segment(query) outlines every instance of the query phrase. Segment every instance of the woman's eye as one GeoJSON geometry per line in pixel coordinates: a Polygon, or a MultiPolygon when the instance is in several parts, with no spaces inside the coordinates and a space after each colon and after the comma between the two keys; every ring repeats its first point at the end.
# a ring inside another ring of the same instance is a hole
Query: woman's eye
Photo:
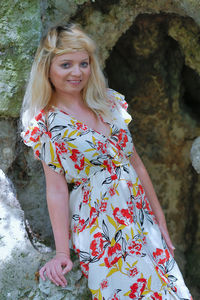
{"type": "Polygon", "coordinates": [[[88,67],[89,63],[87,62],[82,62],[81,65],[83,67],[88,67]]]}
{"type": "Polygon", "coordinates": [[[70,64],[68,63],[64,63],[60,66],[63,68],[69,68],[70,64]]]}

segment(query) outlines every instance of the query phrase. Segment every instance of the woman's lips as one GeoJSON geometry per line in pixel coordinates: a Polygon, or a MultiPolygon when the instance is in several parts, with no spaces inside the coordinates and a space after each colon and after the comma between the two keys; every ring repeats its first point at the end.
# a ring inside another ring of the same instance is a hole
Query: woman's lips
{"type": "Polygon", "coordinates": [[[69,83],[74,85],[78,85],[81,81],[82,80],[68,80],[69,83]]]}

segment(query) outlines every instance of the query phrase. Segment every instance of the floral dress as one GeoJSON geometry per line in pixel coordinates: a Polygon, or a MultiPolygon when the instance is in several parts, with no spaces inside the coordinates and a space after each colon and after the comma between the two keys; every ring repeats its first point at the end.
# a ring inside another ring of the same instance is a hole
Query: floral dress
{"type": "Polygon", "coordinates": [[[92,129],[60,109],[53,107],[47,114],[42,111],[35,117],[27,131],[22,133],[25,144],[32,147],[37,158],[43,161],[56,172],[64,175],[68,183],[74,183],[74,187],[70,195],[70,215],[71,223],[70,237],[72,245],[79,257],[82,272],[88,279],[88,284],[94,300],[120,300],[124,299],[163,300],[188,300],[192,298],[183,280],[182,276],[174,259],[171,255],[162,236],[144,190],[136,173],[129,160],[133,147],[132,138],[127,126],[132,117],[127,113],[127,104],[123,95],[109,88],[107,92],[110,103],[110,110],[112,122],[104,119],[110,126],[110,135],[106,136],[92,129]]]}

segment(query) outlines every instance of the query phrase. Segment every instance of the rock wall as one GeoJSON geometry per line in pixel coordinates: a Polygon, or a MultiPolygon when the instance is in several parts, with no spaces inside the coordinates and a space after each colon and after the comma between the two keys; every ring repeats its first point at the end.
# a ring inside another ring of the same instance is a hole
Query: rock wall
{"type": "MultiPolygon", "coordinates": [[[[200,221],[199,212],[200,178],[193,168],[190,159],[190,151],[193,142],[200,134],[200,44],[199,40],[200,28],[200,5],[198,0],[151,1],[113,0],[96,0],[90,1],[78,0],[8,1],[1,3],[0,18],[0,122],[1,129],[0,138],[0,167],[12,181],[16,192],[12,199],[18,199],[21,205],[14,214],[23,234],[19,236],[23,245],[21,248],[15,244],[7,256],[1,257],[1,273],[6,279],[2,280],[0,299],[89,299],[86,283],[76,268],[67,292],[52,285],[48,282],[44,285],[34,280],[35,273],[40,265],[54,253],[45,253],[54,248],[45,197],[45,181],[40,163],[33,159],[32,151],[24,146],[19,138],[18,119],[26,81],[39,39],[49,26],[62,22],[79,22],[98,44],[100,60],[110,86],[125,95],[134,119],[131,129],[136,146],[150,174],[165,213],[172,238],[176,248],[176,258],[184,274],[186,281],[196,300],[200,298],[200,275],[199,271],[200,261],[200,221]],[[31,268],[27,270],[27,264],[31,264],[31,268]],[[80,282],[83,289],[79,290],[80,282]],[[10,270],[15,270],[12,276],[10,270]],[[20,265],[20,272],[16,273],[20,265]]],[[[7,203],[7,193],[3,188],[7,179],[2,175],[4,179],[0,181],[1,192],[0,199],[5,215],[1,220],[0,235],[8,235],[9,231],[2,233],[7,217],[12,220],[13,211],[7,203]]],[[[0,245],[1,253],[5,252],[5,245],[10,243],[5,239],[0,245]]],[[[13,234],[18,240],[18,235],[13,230],[13,234]]],[[[75,266],[78,262],[74,256],[75,266]]]]}

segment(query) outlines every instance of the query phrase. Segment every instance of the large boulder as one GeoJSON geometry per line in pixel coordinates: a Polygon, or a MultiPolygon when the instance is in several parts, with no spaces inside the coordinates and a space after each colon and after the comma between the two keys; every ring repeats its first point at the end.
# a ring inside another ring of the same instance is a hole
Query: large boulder
{"type": "Polygon", "coordinates": [[[0,300],[7,300],[26,299],[39,300],[48,299],[55,300],[90,299],[86,285],[86,281],[83,277],[79,267],[77,257],[73,257],[74,263],[73,270],[66,276],[68,284],[65,288],[57,287],[48,280],[44,281],[40,280],[38,275],[38,271],[41,266],[55,254],[51,250],[51,249],[40,243],[37,240],[32,234],[28,223],[24,218],[24,213],[21,208],[19,203],[16,198],[11,182],[6,177],[2,170],[0,170],[0,209],[1,213],[0,224],[0,262],[0,300]]]}

